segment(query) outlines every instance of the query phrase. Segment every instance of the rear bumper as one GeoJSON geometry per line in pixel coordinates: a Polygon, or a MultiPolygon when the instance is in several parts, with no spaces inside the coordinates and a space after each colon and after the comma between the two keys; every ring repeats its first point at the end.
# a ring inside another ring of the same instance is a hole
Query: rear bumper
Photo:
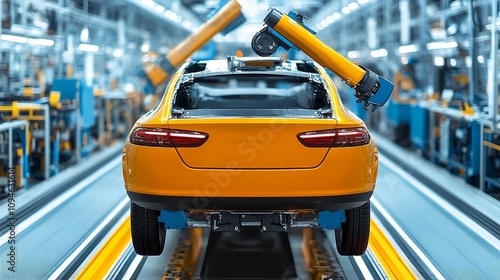
{"type": "MultiPolygon", "coordinates": [[[[296,197],[305,198],[341,197],[372,192],[375,187],[378,162],[374,143],[365,146],[331,149],[321,164],[316,168],[292,169],[249,169],[241,168],[242,164],[236,160],[227,162],[226,168],[190,168],[180,159],[175,149],[131,145],[127,142],[124,149],[122,166],[125,187],[128,192],[163,197],[191,197],[220,198],[224,197],[235,198],[250,198],[254,197],[267,198],[284,198],[285,202],[296,197]]],[[[208,157],[205,153],[199,157],[208,157]]],[[[295,154],[291,149],[289,154],[295,154]]]]}
{"type": "Polygon", "coordinates": [[[166,196],[143,194],[127,191],[128,195],[133,202],[145,208],[157,210],[243,210],[251,211],[278,210],[345,210],[354,208],[360,206],[368,201],[372,195],[373,191],[358,194],[334,196],[296,197],[210,197],[166,196]]]}

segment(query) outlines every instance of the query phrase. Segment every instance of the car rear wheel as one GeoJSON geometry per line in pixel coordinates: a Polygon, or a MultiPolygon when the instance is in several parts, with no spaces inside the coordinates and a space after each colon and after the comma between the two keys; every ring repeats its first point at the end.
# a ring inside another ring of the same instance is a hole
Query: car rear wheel
{"type": "Polygon", "coordinates": [[[350,256],[355,255],[362,255],[366,250],[368,244],[370,229],[370,201],[356,208],[345,211],[346,217],[346,221],[341,224],[341,228],[335,231],[337,250],[340,255],[350,256]]]}
{"type": "Polygon", "coordinates": [[[165,240],[166,230],[162,223],[158,222],[158,216],[160,215],[160,211],[147,209],[140,206],[132,202],[131,203],[131,208],[130,212],[131,220],[131,229],[133,245],[137,254],[145,256],[149,255],[154,256],[160,255],[163,251],[165,240]]]}

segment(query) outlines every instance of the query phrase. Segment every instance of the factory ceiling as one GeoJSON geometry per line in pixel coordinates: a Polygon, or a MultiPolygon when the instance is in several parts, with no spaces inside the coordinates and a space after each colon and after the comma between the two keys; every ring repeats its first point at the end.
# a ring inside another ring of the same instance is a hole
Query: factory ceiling
{"type": "MultiPolygon", "coordinates": [[[[252,17],[255,15],[262,13],[262,9],[264,12],[270,7],[276,8],[279,10],[286,11],[293,10],[302,12],[307,15],[311,16],[315,13],[330,0],[240,0],[239,2],[248,13],[245,14],[250,23],[263,21],[261,17],[252,17]]],[[[209,13],[218,6],[221,1],[217,0],[180,0],[180,3],[195,14],[203,22],[209,13]]],[[[163,0],[163,2],[171,2],[173,1],[163,0]]]]}

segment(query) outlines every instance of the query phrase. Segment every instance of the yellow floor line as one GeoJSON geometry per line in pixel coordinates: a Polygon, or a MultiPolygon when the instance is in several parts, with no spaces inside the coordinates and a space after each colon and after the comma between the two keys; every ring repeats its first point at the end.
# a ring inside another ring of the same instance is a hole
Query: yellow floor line
{"type": "MultiPolygon", "coordinates": [[[[103,279],[120,255],[125,249],[131,238],[130,227],[130,217],[127,217],[117,230],[110,237],[97,253],[93,257],[76,278],[77,279],[103,279]]],[[[376,223],[372,219],[370,233],[369,246],[372,251],[390,279],[418,279],[413,272],[380,229],[376,223]]]]}
{"type": "Polygon", "coordinates": [[[393,246],[382,232],[376,223],[371,219],[371,226],[370,233],[369,246],[372,251],[390,279],[417,279],[416,275],[413,272],[393,246]]]}
{"type": "Polygon", "coordinates": [[[114,263],[125,249],[131,239],[130,226],[130,217],[127,217],[117,230],[115,231],[101,248],[93,257],[76,278],[77,279],[87,279],[91,280],[96,279],[103,279],[114,263]]]}

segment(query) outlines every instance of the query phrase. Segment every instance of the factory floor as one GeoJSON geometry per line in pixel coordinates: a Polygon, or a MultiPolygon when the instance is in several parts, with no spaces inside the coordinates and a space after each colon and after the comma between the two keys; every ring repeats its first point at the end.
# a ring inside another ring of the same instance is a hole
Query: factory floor
{"type": "MultiPolygon", "coordinates": [[[[255,279],[308,279],[320,274],[349,279],[496,279],[500,278],[500,203],[496,200],[432,164],[402,149],[383,137],[373,133],[380,151],[379,177],[372,201],[372,233],[368,250],[364,255],[356,257],[339,256],[336,252],[334,232],[314,230],[312,241],[308,242],[305,233],[298,231],[274,235],[250,234],[240,242],[231,242],[243,237],[234,234],[216,235],[204,230],[193,234],[186,231],[168,230],[165,252],[159,257],[143,257],[135,254],[131,243],[128,213],[129,205],[121,176],[120,158],[121,144],[117,144],[83,161],[81,165],[69,168],[51,179],[17,193],[18,198],[16,228],[16,274],[6,269],[0,271],[0,279],[38,279],[57,279],[62,278],[95,279],[99,278],[120,279],[174,279],[172,275],[188,275],[200,279],[242,279],[251,276],[255,279]],[[311,271],[311,256],[303,252],[315,245],[313,252],[321,252],[316,259],[323,260],[323,270],[311,271]],[[186,250],[197,256],[186,262],[186,250]],[[76,181],[70,179],[78,174],[85,174],[76,181]]],[[[0,239],[0,254],[5,256],[11,251],[7,229],[2,229],[0,239]]],[[[0,218],[6,224],[9,218],[4,210],[0,218]]],[[[0,209],[6,208],[8,204],[3,200],[0,209]]]]}

